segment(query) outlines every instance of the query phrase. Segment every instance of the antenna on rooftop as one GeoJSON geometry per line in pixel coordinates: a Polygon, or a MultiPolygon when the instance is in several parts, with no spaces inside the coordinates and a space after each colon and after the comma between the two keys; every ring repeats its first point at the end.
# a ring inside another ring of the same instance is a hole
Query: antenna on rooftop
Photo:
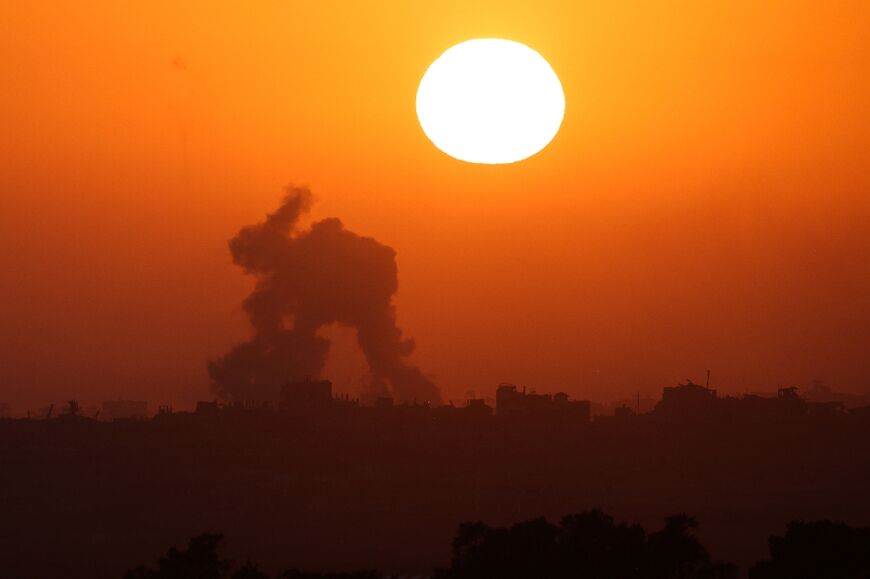
{"type": "Polygon", "coordinates": [[[710,380],[710,369],[707,369],[706,385],[706,389],[707,387],[709,390],[710,380]]]}

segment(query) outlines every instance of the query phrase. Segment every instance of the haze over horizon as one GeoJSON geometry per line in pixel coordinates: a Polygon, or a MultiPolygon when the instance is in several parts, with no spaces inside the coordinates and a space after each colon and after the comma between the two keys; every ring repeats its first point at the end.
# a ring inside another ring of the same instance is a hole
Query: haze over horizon
{"type": "MultiPolygon", "coordinates": [[[[234,266],[226,244],[242,226],[259,222],[278,205],[288,182],[309,185],[317,201],[303,225],[336,216],[349,230],[395,250],[398,269],[397,324],[417,345],[412,362],[452,400],[491,395],[501,381],[603,401],[660,393],[661,387],[713,370],[713,386],[729,394],[823,381],[838,391],[870,391],[870,113],[869,3],[741,2],[712,6],[672,2],[653,7],[640,2],[584,6],[554,1],[547,10],[502,2],[364,3],[132,5],[94,0],[71,5],[59,2],[21,3],[0,8],[0,258],[5,266],[0,291],[0,398],[18,412],[72,397],[88,404],[119,397],[184,406],[211,395],[206,363],[252,336],[241,304],[255,283],[234,266]],[[565,87],[566,115],[561,131],[545,150],[521,163],[492,167],[459,163],[432,147],[413,114],[416,86],[431,60],[457,41],[489,36],[515,39],[534,47],[551,63],[565,87]]],[[[325,370],[339,391],[362,392],[365,362],[349,330],[335,327],[325,370]]]]}

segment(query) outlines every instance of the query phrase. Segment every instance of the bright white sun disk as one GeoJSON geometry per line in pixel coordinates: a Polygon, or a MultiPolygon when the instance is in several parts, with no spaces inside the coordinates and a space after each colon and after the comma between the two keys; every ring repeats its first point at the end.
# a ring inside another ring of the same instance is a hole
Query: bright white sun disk
{"type": "Polygon", "coordinates": [[[532,156],[548,145],[559,130],[564,115],[565,101],[561,83],[550,65],[539,53],[520,43],[501,39],[474,39],[456,45],[447,50],[428,68],[419,85],[416,102],[417,115],[424,133],[441,150],[451,156],[467,162],[493,164],[516,162],[532,156]]]}

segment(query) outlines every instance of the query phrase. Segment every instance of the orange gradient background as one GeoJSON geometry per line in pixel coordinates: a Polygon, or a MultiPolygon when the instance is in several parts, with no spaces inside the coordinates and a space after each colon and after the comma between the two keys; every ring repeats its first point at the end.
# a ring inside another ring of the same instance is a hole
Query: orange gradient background
{"type": "MultiPolygon", "coordinates": [[[[730,2],[200,2],[24,2],[0,7],[0,397],[18,411],[73,397],[88,403],[121,396],[184,406],[210,396],[204,362],[248,335],[240,303],[253,283],[231,264],[226,239],[276,207],[286,183],[309,184],[318,199],[312,218],[338,216],[352,230],[395,247],[399,266],[398,322],[419,344],[414,360],[457,402],[470,391],[489,396],[501,380],[606,401],[641,393],[657,396],[662,386],[712,370],[714,388],[734,393],[823,379],[838,390],[867,390],[870,371],[870,158],[870,4],[860,0],[836,2],[730,2]],[[447,47],[473,37],[502,37],[525,43],[543,54],[561,78],[567,101],[562,131],[542,153],[516,165],[484,166],[460,163],[435,149],[418,126],[413,100],[424,69],[447,47]]],[[[362,360],[347,332],[332,330],[338,343],[328,369],[339,389],[351,390],[362,360]]]]}

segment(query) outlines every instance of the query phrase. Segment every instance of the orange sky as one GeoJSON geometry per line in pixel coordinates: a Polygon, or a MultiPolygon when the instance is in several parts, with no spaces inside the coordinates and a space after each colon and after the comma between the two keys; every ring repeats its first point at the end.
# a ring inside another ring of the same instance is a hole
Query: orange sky
{"type": "MultiPolygon", "coordinates": [[[[113,396],[184,405],[209,395],[204,363],[248,335],[240,303],[252,285],[231,263],[226,240],[276,207],[286,183],[308,184],[318,198],[313,217],[338,216],[352,230],[396,248],[399,268],[398,322],[418,342],[416,361],[456,401],[470,391],[489,396],[501,380],[608,401],[640,391],[658,396],[661,387],[712,368],[714,385],[727,392],[757,390],[819,378],[842,390],[870,390],[870,48],[870,2],[730,2],[200,2],[23,2],[0,7],[0,369],[0,397],[20,410],[75,396],[89,404],[113,396]],[[463,164],[437,151],[420,130],[413,107],[417,84],[429,63],[451,45],[472,37],[503,37],[529,44],[550,61],[566,89],[566,118],[551,146],[527,161],[503,167],[463,164]]],[[[340,388],[349,388],[361,361],[346,332],[340,332],[329,371],[340,388]]]]}

